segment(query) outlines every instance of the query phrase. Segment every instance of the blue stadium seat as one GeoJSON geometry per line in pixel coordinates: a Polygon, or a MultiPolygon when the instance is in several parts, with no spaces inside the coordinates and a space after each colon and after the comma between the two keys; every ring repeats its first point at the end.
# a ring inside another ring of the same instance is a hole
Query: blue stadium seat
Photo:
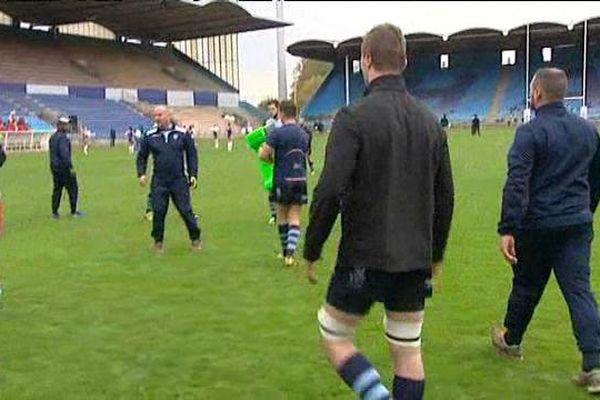
{"type": "Polygon", "coordinates": [[[114,128],[118,134],[122,133],[130,126],[136,127],[141,125],[146,129],[152,126],[152,121],[147,117],[137,112],[130,106],[125,103],[102,99],[93,99],[56,95],[29,95],[24,97],[30,98],[30,103],[37,104],[38,107],[47,107],[67,115],[76,115],[81,122],[96,134],[96,138],[109,138],[110,128],[114,128]]]}
{"type": "MultiPolygon", "coordinates": [[[[522,55],[518,55],[516,65],[500,66],[500,55],[498,51],[482,51],[475,53],[466,51],[450,54],[450,67],[444,70],[440,69],[438,55],[421,54],[409,63],[404,75],[410,92],[422,101],[434,112],[439,115],[446,113],[452,121],[468,121],[476,113],[483,119],[487,117],[505,118],[510,116],[520,118],[525,105],[525,67],[522,55]]],[[[345,102],[344,62],[340,60],[302,111],[304,117],[332,116],[345,102]]],[[[567,96],[582,96],[581,50],[578,46],[554,47],[552,62],[543,62],[541,51],[531,51],[530,76],[540,67],[555,66],[566,70],[569,77],[569,87],[567,96]]],[[[600,118],[600,45],[591,45],[588,60],[587,100],[589,109],[588,115],[600,118]]],[[[350,75],[350,99],[352,103],[362,97],[365,87],[360,72],[350,75]]],[[[574,112],[578,112],[581,100],[569,100],[567,106],[574,112]]]]}
{"type": "Polygon", "coordinates": [[[8,120],[11,111],[15,110],[18,116],[23,116],[30,127],[34,130],[39,130],[48,131],[54,129],[51,125],[39,118],[36,113],[31,111],[25,107],[13,103],[0,97],[0,114],[5,124],[8,120]]]}

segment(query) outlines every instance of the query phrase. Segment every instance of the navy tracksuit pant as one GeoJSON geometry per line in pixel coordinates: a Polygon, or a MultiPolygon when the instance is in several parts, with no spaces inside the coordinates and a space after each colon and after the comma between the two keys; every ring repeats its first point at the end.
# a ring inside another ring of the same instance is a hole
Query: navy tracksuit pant
{"type": "Polygon", "coordinates": [[[52,213],[57,214],[60,206],[61,197],[64,189],[65,187],[69,196],[71,213],[75,213],[77,211],[78,193],[78,184],[76,176],[68,170],[52,170],[53,180],[52,207],[52,213]]]}
{"type": "Polygon", "coordinates": [[[518,262],[513,268],[514,277],[512,290],[510,295],[504,324],[508,331],[509,342],[516,344],[520,343],[553,270],[559,286],[568,306],[573,330],[579,350],[583,353],[585,365],[586,357],[598,361],[600,350],[600,320],[596,301],[590,286],[590,254],[593,237],[593,228],[591,224],[585,224],[566,227],[524,231],[515,236],[518,262]]]}
{"type": "Polygon", "coordinates": [[[201,232],[198,222],[192,210],[190,194],[187,179],[183,176],[170,180],[161,179],[155,175],[152,180],[151,193],[153,212],[153,225],[152,236],[156,242],[162,242],[164,238],[165,219],[167,214],[169,203],[169,199],[171,199],[185,223],[191,240],[199,240],[201,232]]]}

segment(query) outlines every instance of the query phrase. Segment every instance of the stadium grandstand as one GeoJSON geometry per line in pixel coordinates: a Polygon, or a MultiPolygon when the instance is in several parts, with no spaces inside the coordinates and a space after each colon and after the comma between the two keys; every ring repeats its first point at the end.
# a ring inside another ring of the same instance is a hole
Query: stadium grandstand
{"type": "MultiPolygon", "coordinates": [[[[506,123],[520,120],[526,107],[528,95],[528,83],[534,72],[542,66],[555,66],[565,69],[569,77],[568,107],[578,114],[582,108],[589,118],[600,118],[600,18],[595,18],[569,26],[563,24],[542,22],[517,27],[504,33],[498,30],[482,28],[464,30],[450,35],[446,38],[431,33],[415,33],[406,35],[408,56],[408,64],[405,74],[407,85],[412,94],[424,101],[440,117],[444,112],[453,122],[468,121],[476,114],[488,123],[506,123]],[[588,49],[584,53],[584,41],[588,49]]],[[[360,68],[360,47],[362,39],[357,37],[336,44],[327,41],[311,40],[295,43],[288,47],[288,52],[295,56],[333,63],[329,74],[302,111],[305,118],[329,120],[339,108],[355,101],[362,96],[365,87],[360,68]]]]}
{"type": "Polygon", "coordinates": [[[150,111],[153,105],[164,104],[171,106],[178,122],[195,125],[199,134],[208,134],[209,127],[216,123],[224,127],[223,113],[237,116],[239,124],[258,120],[260,113],[254,107],[239,101],[238,33],[287,26],[284,22],[255,17],[233,1],[190,2],[179,0],[124,0],[117,2],[14,1],[0,3],[0,38],[4,55],[0,60],[0,115],[5,123],[2,136],[8,149],[44,149],[44,135],[37,140],[34,132],[49,133],[59,114],[73,116],[78,125],[73,128],[79,133],[86,126],[97,138],[106,139],[113,128],[121,136],[129,126],[151,126],[150,111]],[[28,121],[21,133],[14,123],[8,129],[8,121],[14,117],[28,121]]]}

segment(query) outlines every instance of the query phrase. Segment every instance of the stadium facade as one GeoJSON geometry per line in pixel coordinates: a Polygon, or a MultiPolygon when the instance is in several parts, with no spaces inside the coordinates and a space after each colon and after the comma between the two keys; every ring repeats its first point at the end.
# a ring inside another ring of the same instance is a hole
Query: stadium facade
{"type": "MultiPolygon", "coordinates": [[[[239,89],[239,68],[238,33],[219,35],[171,42],[174,47],[205,68],[234,87],[239,89]]],[[[75,35],[108,40],[120,40],[116,34],[103,26],[93,22],[79,22],[56,26],[61,34],[75,35]]],[[[13,25],[13,19],[10,15],[0,12],[0,25],[13,25]]],[[[47,25],[32,25],[25,21],[23,27],[44,30],[52,29],[47,25]]],[[[135,37],[122,39],[136,41],[135,37]]]]}
{"type": "Polygon", "coordinates": [[[201,126],[206,130],[215,123],[222,125],[222,112],[236,112],[249,119],[254,110],[239,101],[239,74],[238,33],[282,27],[288,23],[253,16],[235,2],[227,1],[190,2],[178,0],[123,0],[118,2],[13,1],[0,3],[0,40],[3,44],[3,57],[0,61],[0,116],[6,121],[11,110],[26,118],[31,129],[48,130],[58,114],[73,115],[99,137],[106,137],[113,128],[121,132],[129,126],[149,126],[148,112],[153,104],[167,104],[176,108],[176,116],[181,122],[201,126]]]}
{"type": "MultiPolygon", "coordinates": [[[[446,38],[432,33],[414,33],[406,35],[408,56],[408,65],[405,74],[407,85],[412,94],[421,99],[438,115],[447,114],[451,121],[467,121],[475,114],[491,122],[505,123],[521,119],[527,105],[528,83],[535,70],[544,66],[556,66],[566,70],[570,80],[567,103],[571,110],[578,113],[582,111],[592,118],[600,118],[600,18],[594,18],[569,26],[556,23],[539,22],[513,28],[507,32],[486,28],[467,29],[450,35],[446,38]]],[[[325,61],[332,63],[332,70],[302,111],[303,115],[308,118],[329,119],[342,106],[354,102],[362,96],[365,86],[360,69],[360,46],[363,39],[355,37],[336,44],[328,41],[314,40],[302,41],[288,46],[288,52],[294,56],[325,61]]]]}

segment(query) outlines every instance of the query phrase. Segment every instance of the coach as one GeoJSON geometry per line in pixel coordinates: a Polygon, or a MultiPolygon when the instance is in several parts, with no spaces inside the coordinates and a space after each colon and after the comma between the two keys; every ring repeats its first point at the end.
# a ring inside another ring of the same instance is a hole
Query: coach
{"type": "Polygon", "coordinates": [[[599,198],[600,172],[599,137],[593,125],[566,110],[563,101],[568,85],[566,74],[561,69],[545,68],[537,71],[531,82],[531,101],[536,117],[530,122],[519,127],[508,157],[508,177],[503,191],[502,213],[498,231],[501,236],[501,251],[513,269],[513,283],[503,327],[493,327],[491,333],[492,343],[500,353],[517,358],[522,358],[521,341],[553,270],[569,309],[572,325],[579,349],[583,353],[582,372],[575,380],[577,384],[588,387],[589,393],[600,393],[600,322],[596,301],[590,287],[590,251],[593,235],[592,220],[599,198]]]}
{"type": "Polygon", "coordinates": [[[341,213],[342,233],[336,267],[330,283],[325,304],[318,313],[318,320],[328,356],[341,378],[363,399],[389,399],[389,393],[368,360],[352,343],[358,323],[376,301],[385,304],[384,328],[394,361],[393,399],[416,400],[423,398],[425,379],[420,348],[426,291],[426,281],[432,268],[438,269],[443,258],[453,211],[453,183],[446,135],[432,113],[408,93],[402,73],[406,65],[406,42],[401,30],[390,24],[375,26],[364,38],[361,50],[361,67],[368,86],[365,97],[352,106],[340,110],[335,118],[327,147],[324,169],[313,196],[304,252],[308,265],[309,280],[315,281],[313,263],[320,258],[323,245],[330,233],[338,214],[341,213]]]}
{"type": "Polygon", "coordinates": [[[0,167],[2,167],[6,161],[7,157],[3,147],[1,143],[0,146],[0,167]]]}
{"type": "Polygon", "coordinates": [[[71,213],[72,217],[78,217],[82,215],[77,209],[78,197],[78,183],[71,157],[71,143],[67,135],[69,127],[70,121],[68,117],[62,116],[58,119],[56,132],[52,135],[49,141],[50,161],[50,168],[52,173],[54,186],[52,197],[52,214],[55,219],[60,218],[59,209],[63,188],[66,188],[69,196],[71,213]]]}
{"type": "Polygon", "coordinates": [[[190,187],[195,189],[197,185],[198,164],[197,151],[193,138],[182,128],[173,123],[170,110],[164,106],[157,106],[154,110],[155,127],[147,132],[141,141],[141,145],[137,157],[137,173],[141,185],[145,186],[147,182],[146,174],[148,158],[152,153],[154,164],[154,169],[151,187],[151,195],[153,210],[153,225],[152,236],[155,242],[155,250],[160,254],[163,250],[164,225],[170,197],[184,221],[187,228],[193,252],[201,249],[200,237],[201,233],[198,221],[192,209],[190,193],[190,187]]]}

